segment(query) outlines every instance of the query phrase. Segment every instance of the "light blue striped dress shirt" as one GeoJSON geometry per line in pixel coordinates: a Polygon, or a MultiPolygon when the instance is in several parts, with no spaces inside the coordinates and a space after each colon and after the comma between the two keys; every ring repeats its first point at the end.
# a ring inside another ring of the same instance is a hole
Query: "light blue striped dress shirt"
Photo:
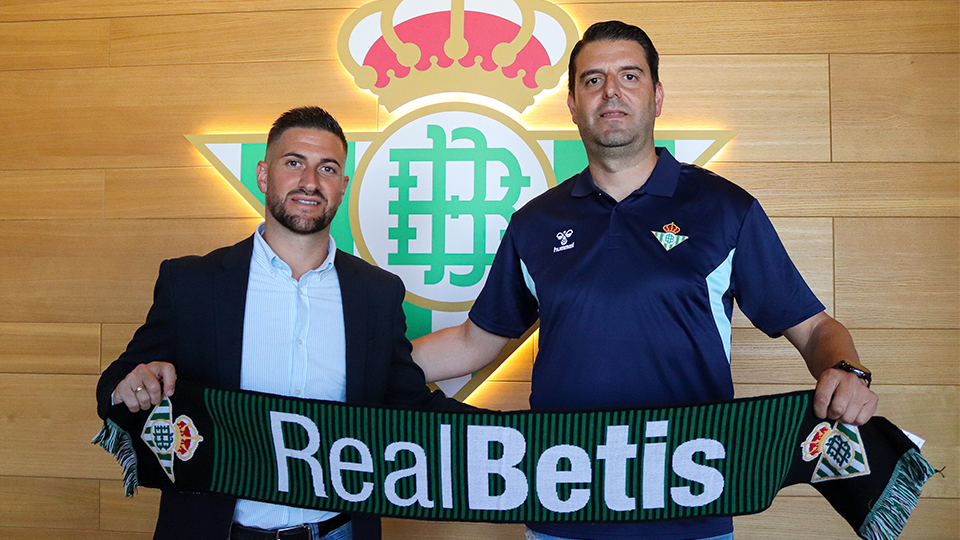
{"type": "MultiPolygon", "coordinates": [[[[260,224],[255,235],[245,307],[242,350],[241,389],[304,398],[345,401],[346,376],[343,310],[338,277],[334,264],[336,248],[334,240],[330,238],[328,255],[319,268],[306,272],[299,281],[292,279],[292,269],[277,256],[263,238],[264,225],[260,224]]],[[[301,509],[240,499],[235,509],[234,520],[244,526],[273,529],[327,520],[337,513],[301,509]]]]}

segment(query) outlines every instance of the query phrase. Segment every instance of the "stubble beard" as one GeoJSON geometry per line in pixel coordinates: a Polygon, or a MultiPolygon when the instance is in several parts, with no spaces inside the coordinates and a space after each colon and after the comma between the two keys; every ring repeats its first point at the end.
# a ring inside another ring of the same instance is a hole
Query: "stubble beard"
{"type": "Polygon", "coordinates": [[[307,193],[301,190],[296,190],[289,193],[284,197],[274,196],[267,200],[267,210],[280,225],[297,234],[308,235],[319,232],[329,227],[337,212],[337,206],[330,207],[329,202],[321,192],[307,193]],[[287,211],[285,205],[287,197],[295,194],[315,196],[321,199],[320,204],[328,205],[328,209],[314,219],[291,214],[287,211]]]}
{"type": "Polygon", "coordinates": [[[622,129],[613,130],[605,132],[595,128],[588,134],[580,133],[585,143],[588,139],[597,150],[611,157],[621,157],[641,150],[639,146],[648,135],[653,145],[653,133],[656,114],[656,103],[652,100],[639,111],[634,112],[627,110],[632,114],[640,114],[644,120],[640,126],[631,126],[627,125],[622,129]]]}

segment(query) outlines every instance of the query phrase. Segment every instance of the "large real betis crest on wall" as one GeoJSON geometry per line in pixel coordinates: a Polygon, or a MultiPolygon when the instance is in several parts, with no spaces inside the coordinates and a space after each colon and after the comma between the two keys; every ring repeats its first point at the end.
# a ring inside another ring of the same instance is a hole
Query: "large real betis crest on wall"
{"type": "MultiPolygon", "coordinates": [[[[481,290],[510,217],[529,200],[587,167],[587,158],[577,130],[551,131],[526,130],[513,116],[489,106],[491,99],[520,115],[540,92],[563,83],[570,51],[580,36],[575,23],[561,8],[545,0],[377,0],[364,5],[349,16],[338,35],[338,56],[359,87],[375,94],[381,105],[391,112],[411,102],[423,105],[400,117],[380,133],[352,132],[344,126],[349,145],[346,172],[351,178],[348,194],[330,229],[338,247],[400,276],[408,289],[405,306],[410,339],[461,323],[481,290]]],[[[188,139],[262,216],[265,201],[256,184],[256,163],[265,156],[265,134],[187,135],[188,139]]],[[[704,166],[734,135],[731,131],[656,131],[657,145],[668,148],[679,160],[704,166]]],[[[468,380],[441,385],[451,395],[468,380]]]]}

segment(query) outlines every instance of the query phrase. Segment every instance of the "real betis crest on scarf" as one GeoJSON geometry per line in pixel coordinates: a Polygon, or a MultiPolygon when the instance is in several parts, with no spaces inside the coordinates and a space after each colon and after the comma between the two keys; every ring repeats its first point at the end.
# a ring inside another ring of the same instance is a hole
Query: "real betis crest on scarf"
{"type": "Polygon", "coordinates": [[[172,419],[171,402],[169,398],[164,398],[151,412],[142,430],[141,438],[154,454],[172,483],[175,479],[173,468],[175,457],[185,462],[191,459],[198,445],[203,441],[203,437],[199,435],[191,419],[183,414],[174,421],[172,419]]]}
{"type": "Polygon", "coordinates": [[[811,483],[864,539],[888,539],[897,537],[917,502],[922,485],[934,472],[905,434],[879,416],[859,428],[821,421],[812,415],[812,391],[704,405],[655,409],[562,413],[436,412],[364,407],[249,392],[205,389],[179,380],[176,395],[135,416],[118,406],[95,441],[116,455],[123,465],[129,494],[137,485],[221,494],[291,506],[429,520],[516,522],[555,521],[622,522],[756,513],[768,508],[779,489],[797,483],[811,483]]]}
{"type": "Polygon", "coordinates": [[[808,461],[817,460],[817,465],[810,482],[814,483],[822,481],[869,474],[870,470],[865,451],[860,441],[859,431],[856,427],[843,424],[837,424],[833,426],[825,421],[816,426],[803,445],[803,460],[808,461]]]}

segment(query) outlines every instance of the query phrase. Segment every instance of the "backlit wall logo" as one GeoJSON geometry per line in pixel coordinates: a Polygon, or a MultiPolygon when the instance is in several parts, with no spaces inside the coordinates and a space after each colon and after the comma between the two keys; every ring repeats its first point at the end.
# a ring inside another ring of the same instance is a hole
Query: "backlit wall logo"
{"type": "MultiPolygon", "coordinates": [[[[361,7],[349,16],[338,35],[338,56],[359,87],[374,93],[389,112],[412,101],[422,106],[402,116],[380,133],[346,132],[349,143],[346,173],[352,177],[348,195],[330,229],[339,247],[401,276],[408,290],[405,306],[411,339],[462,322],[483,285],[511,214],[532,198],[583,169],[588,161],[577,131],[531,131],[504,113],[481,104],[494,100],[521,114],[540,92],[560,85],[570,53],[579,36],[575,24],[561,8],[545,0],[377,0],[361,7]]],[[[256,210],[263,214],[263,196],[256,187],[255,167],[264,154],[266,134],[256,135],[192,135],[186,136],[256,210]]],[[[656,131],[657,145],[667,147],[679,160],[704,166],[735,134],[729,131],[656,131]]],[[[451,394],[461,382],[443,387],[451,394]]]]}

